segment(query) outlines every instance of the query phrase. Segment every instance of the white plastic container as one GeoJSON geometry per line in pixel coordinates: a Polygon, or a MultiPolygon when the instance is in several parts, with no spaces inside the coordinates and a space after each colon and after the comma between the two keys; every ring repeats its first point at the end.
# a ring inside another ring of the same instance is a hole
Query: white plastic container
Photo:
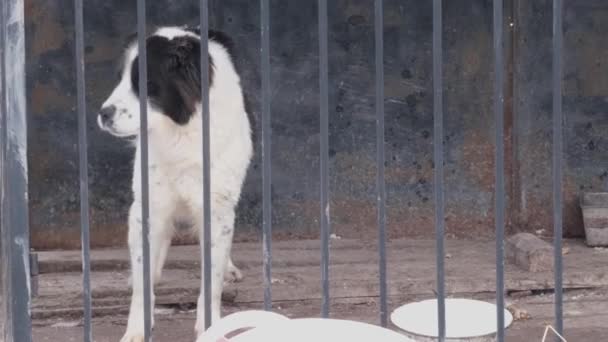
{"type": "Polygon", "coordinates": [[[290,319],[277,314],[261,311],[247,311],[233,314],[225,317],[214,325],[198,338],[196,342],[330,342],[353,341],[394,342],[415,342],[405,336],[394,331],[377,326],[359,322],[345,320],[312,318],[290,319]]]}
{"type": "MultiPolygon", "coordinates": [[[[466,299],[446,299],[445,305],[446,313],[446,342],[491,342],[496,341],[497,325],[497,307],[493,304],[481,301],[466,299]]],[[[404,305],[394,310],[391,316],[392,323],[399,328],[403,334],[419,342],[433,342],[438,341],[438,328],[437,299],[432,299],[404,305]]],[[[505,309],[505,329],[514,321],[511,313],[505,309]]]]}
{"type": "Polygon", "coordinates": [[[313,318],[307,318],[303,319],[293,319],[288,322],[279,324],[272,326],[263,326],[246,332],[230,340],[230,342],[255,342],[259,341],[270,342],[330,342],[353,341],[394,342],[415,342],[410,339],[396,332],[377,326],[359,322],[345,320],[313,318]]]}

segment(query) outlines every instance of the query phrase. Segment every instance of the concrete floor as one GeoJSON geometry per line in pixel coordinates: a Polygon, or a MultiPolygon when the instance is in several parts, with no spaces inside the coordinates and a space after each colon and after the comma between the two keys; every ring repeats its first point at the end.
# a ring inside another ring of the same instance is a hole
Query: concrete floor
{"type": "MultiPolygon", "coordinates": [[[[566,337],[571,341],[605,341],[608,337],[608,250],[588,248],[580,241],[566,240],[564,252],[564,321],[566,337]]],[[[82,309],[80,252],[44,252],[40,254],[39,295],[35,298],[33,308],[35,341],[82,341],[82,309]]],[[[375,323],[379,322],[377,252],[375,242],[333,239],[331,243],[330,289],[332,317],[375,323]]],[[[276,311],[291,317],[305,317],[318,316],[320,311],[320,254],[318,241],[286,241],[273,244],[273,303],[276,311]]],[[[154,331],[154,341],[193,341],[194,309],[200,281],[197,246],[172,247],[163,280],[157,289],[156,325],[154,331]]],[[[126,250],[99,250],[92,253],[92,283],[94,303],[93,332],[95,341],[118,341],[125,328],[129,291],[127,285],[128,263],[126,250]]],[[[541,341],[545,325],[552,324],[554,311],[552,290],[553,272],[527,272],[507,263],[506,270],[507,306],[523,315],[507,331],[507,341],[541,341]]],[[[432,297],[435,284],[434,240],[395,240],[389,242],[387,251],[389,310],[408,302],[432,297]]],[[[448,240],[446,244],[446,289],[450,297],[466,297],[493,301],[495,288],[494,241],[448,240]]],[[[260,309],[262,305],[261,249],[259,243],[242,243],[234,246],[234,259],[245,275],[244,282],[227,285],[223,314],[246,309],[260,309]]]]}

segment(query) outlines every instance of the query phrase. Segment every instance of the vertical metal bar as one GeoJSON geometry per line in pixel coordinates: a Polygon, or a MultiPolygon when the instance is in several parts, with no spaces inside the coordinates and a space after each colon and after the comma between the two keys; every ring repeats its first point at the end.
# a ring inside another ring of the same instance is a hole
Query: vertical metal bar
{"type": "Polygon", "coordinates": [[[142,210],[142,241],[143,263],[144,317],[144,339],[146,342],[150,341],[151,335],[151,315],[152,311],[151,302],[150,254],[149,237],[149,185],[148,162],[148,126],[147,99],[148,95],[147,80],[147,58],[146,39],[147,35],[146,28],[146,0],[137,0],[137,19],[138,41],[139,100],[141,123],[140,132],[141,162],[142,210]]]}
{"type": "Polygon", "coordinates": [[[205,304],[204,310],[205,316],[205,320],[204,325],[206,330],[211,324],[211,250],[211,220],[210,185],[210,124],[209,95],[209,51],[208,47],[209,13],[208,0],[201,0],[199,4],[200,8],[201,54],[201,90],[202,112],[202,149],[203,171],[203,229],[202,233],[203,249],[202,263],[203,267],[204,298],[205,304]]]}
{"type": "Polygon", "coordinates": [[[494,0],[493,6],[493,17],[494,53],[495,57],[494,70],[495,77],[494,84],[495,144],[495,219],[496,241],[496,286],[497,308],[497,342],[504,342],[504,237],[505,215],[505,187],[504,160],[505,156],[504,137],[504,83],[503,16],[503,0],[494,0]]]}
{"type": "Polygon", "coordinates": [[[3,340],[9,342],[31,342],[30,296],[29,235],[28,204],[27,128],[25,74],[25,61],[24,0],[5,0],[0,3],[0,17],[2,57],[1,77],[2,81],[2,107],[0,111],[2,118],[2,164],[0,165],[2,178],[2,191],[0,200],[2,208],[1,246],[2,274],[2,308],[4,319],[3,340]]]}
{"type": "Polygon", "coordinates": [[[90,275],[90,240],[89,217],[88,160],[87,145],[87,124],[85,94],[84,36],[83,10],[83,0],[74,0],[75,12],[75,60],[77,92],[78,128],[79,160],[80,201],[81,237],[83,279],[84,341],[88,342],[92,341],[91,321],[91,298],[90,275]]]}
{"type": "Polygon", "coordinates": [[[442,19],[442,0],[433,0],[433,82],[434,90],[433,94],[434,102],[434,189],[435,214],[436,236],[436,251],[438,314],[438,337],[441,342],[445,341],[445,289],[444,240],[445,225],[444,218],[444,173],[443,140],[444,133],[443,124],[443,89],[442,62],[443,58],[442,43],[442,32],[443,28],[442,19]]]}
{"type": "Polygon", "coordinates": [[[4,34],[4,5],[0,2],[0,182],[0,259],[1,265],[0,272],[0,284],[1,288],[0,301],[1,308],[0,313],[0,332],[3,339],[9,341],[7,332],[9,324],[6,320],[9,307],[6,299],[11,297],[8,291],[8,283],[6,274],[10,267],[10,262],[6,256],[7,252],[5,245],[8,234],[6,232],[9,226],[8,221],[7,207],[8,201],[4,199],[7,197],[6,157],[7,137],[7,121],[5,95],[5,75],[4,50],[6,52],[4,34]]]}
{"type": "Polygon", "coordinates": [[[261,0],[261,56],[262,78],[262,151],[263,177],[263,261],[264,283],[264,310],[272,310],[271,274],[272,254],[271,244],[272,238],[272,226],[271,171],[271,119],[270,96],[270,17],[269,0],[261,0]]]}
{"type": "Polygon", "coordinates": [[[380,302],[380,323],[385,328],[388,324],[387,282],[386,239],[386,204],[385,181],[385,143],[384,100],[384,53],[383,30],[384,26],[383,17],[383,0],[375,0],[374,5],[375,43],[376,103],[376,126],[377,170],[377,215],[379,250],[379,270],[380,302]]]}
{"type": "Polygon", "coordinates": [[[554,236],[555,291],[555,322],[556,330],[563,335],[563,290],[562,277],[563,273],[562,252],[562,239],[563,217],[562,212],[563,208],[562,189],[562,164],[563,142],[563,134],[562,125],[563,121],[562,102],[562,54],[563,42],[562,13],[563,7],[562,0],[554,0],[553,3],[553,165],[552,169],[553,187],[554,236]]]}
{"type": "Polygon", "coordinates": [[[327,0],[318,0],[319,57],[320,87],[320,202],[322,257],[321,273],[322,279],[322,317],[329,317],[329,252],[329,188],[328,167],[329,153],[328,148],[329,144],[328,139],[328,117],[329,113],[328,94],[328,25],[327,0]]]}
{"type": "Polygon", "coordinates": [[[9,226],[8,221],[7,196],[7,184],[6,170],[7,126],[7,120],[5,94],[6,87],[5,78],[5,62],[4,54],[6,47],[4,34],[5,18],[5,14],[4,4],[0,2],[0,182],[0,259],[1,271],[0,280],[1,289],[0,300],[1,307],[0,314],[0,332],[5,340],[10,341],[7,337],[8,324],[6,320],[8,309],[8,303],[6,299],[10,297],[7,288],[8,281],[7,280],[6,271],[10,269],[10,262],[6,256],[7,253],[5,243],[7,236],[5,232],[9,226]]]}

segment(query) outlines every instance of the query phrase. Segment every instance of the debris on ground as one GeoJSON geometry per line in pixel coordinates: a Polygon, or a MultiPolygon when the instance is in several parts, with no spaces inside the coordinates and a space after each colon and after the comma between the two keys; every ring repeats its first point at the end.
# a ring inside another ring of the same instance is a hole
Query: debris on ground
{"type": "Polygon", "coordinates": [[[286,282],[285,280],[277,278],[271,278],[271,284],[285,284],[286,282]]]}
{"type": "Polygon", "coordinates": [[[534,295],[533,294],[532,290],[523,290],[519,291],[513,291],[509,293],[509,297],[514,298],[522,298],[526,297],[534,295]]]}
{"type": "Polygon", "coordinates": [[[508,306],[507,309],[512,315],[515,322],[516,321],[527,320],[531,318],[531,315],[524,309],[522,309],[513,304],[513,305],[508,306]]]}
{"type": "Polygon", "coordinates": [[[553,271],[553,247],[545,241],[532,234],[526,233],[518,233],[507,239],[505,246],[505,253],[508,260],[523,269],[530,272],[549,271],[553,271]]]}

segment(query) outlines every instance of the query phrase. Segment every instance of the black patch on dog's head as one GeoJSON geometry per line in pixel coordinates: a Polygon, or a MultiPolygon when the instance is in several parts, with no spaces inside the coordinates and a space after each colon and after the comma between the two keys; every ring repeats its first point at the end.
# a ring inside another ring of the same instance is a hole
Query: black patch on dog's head
{"type": "MultiPolygon", "coordinates": [[[[208,30],[208,39],[217,43],[223,46],[226,50],[239,75],[241,74],[238,61],[238,57],[235,51],[235,46],[234,42],[230,36],[222,31],[214,30],[208,30]]],[[[256,131],[256,120],[250,100],[246,92],[242,91],[243,98],[244,100],[245,110],[247,114],[251,129],[251,139],[255,142],[257,138],[255,133],[256,131]]],[[[196,34],[200,37],[201,33],[200,26],[187,26],[183,28],[189,32],[196,34]]]]}
{"type": "MultiPolygon", "coordinates": [[[[233,41],[229,35],[221,31],[211,29],[208,32],[208,39],[217,43],[221,45],[225,48],[234,64],[236,62],[236,58],[234,45],[233,41]]],[[[193,33],[201,37],[200,27],[187,26],[184,29],[189,32],[193,33]]]]}
{"type": "MultiPolygon", "coordinates": [[[[176,37],[170,40],[161,36],[152,36],[147,39],[146,47],[147,51],[148,96],[151,103],[159,108],[161,112],[169,117],[178,124],[185,125],[195,112],[197,103],[201,101],[200,41],[196,37],[186,36],[176,37]]],[[[135,94],[139,95],[139,77],[138,56],[133,61],[131,67],[131,83],[135,94]]],[[[213,70],[211,56],[209,56],[209,83],[210,87],[213,80],[213,70]]]]}

